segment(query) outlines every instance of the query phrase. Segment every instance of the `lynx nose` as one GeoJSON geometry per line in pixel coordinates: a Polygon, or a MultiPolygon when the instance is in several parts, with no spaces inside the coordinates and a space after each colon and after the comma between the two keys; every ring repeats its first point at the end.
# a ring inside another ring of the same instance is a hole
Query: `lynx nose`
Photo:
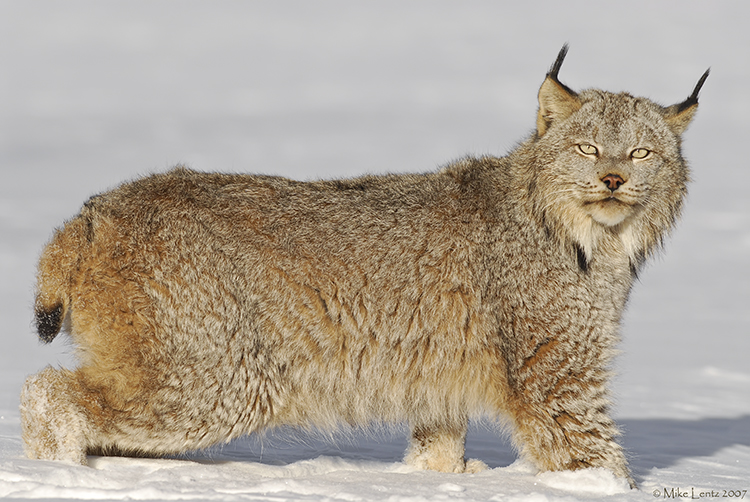
{"type": "Polygon", "coordinates": [[[610,173],[604,176],[601,180],[610,189],[608,190],[614,191],[618,189],[622,185],[626,182],[620,175],[610,173]]]}

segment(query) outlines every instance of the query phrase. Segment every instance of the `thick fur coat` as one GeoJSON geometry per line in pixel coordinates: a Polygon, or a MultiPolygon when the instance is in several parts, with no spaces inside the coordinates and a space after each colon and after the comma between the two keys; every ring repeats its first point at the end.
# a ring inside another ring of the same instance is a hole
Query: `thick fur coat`
{"type": "Polygon", "coordinates": [[[680,152],[680,136],[692,118],[705,74],[687,101],[666,108],[646,99],[594,90],[575,93],[556,77],[566,51],[564,47],[540,89],[537,132],[505,157],[466,158],[430,174],[377,176],[305,183],[277,177],[201,173],[182,168],[140,179],[90,199],[78,215],[58,230],[40,258],[35,313],[40,338],[50,342],[65,324],[81,358],[75,370],[48,368],[26,380],[21,399],[23,435],[29,457],[85,463],[88,453],[167,454],[202,448],[269,427],[408,422],[412,432],[405,461],[417,467],[452,472],[479,471],[482,461],[464,461],[464,440],[470,416],[507,421],[519,451],[543,471],[603,466],[626,478],[630,477],[609,409],[607,385],[620,321],[636,271],[673,225],[685,197],[688,170],[680,152]]]}

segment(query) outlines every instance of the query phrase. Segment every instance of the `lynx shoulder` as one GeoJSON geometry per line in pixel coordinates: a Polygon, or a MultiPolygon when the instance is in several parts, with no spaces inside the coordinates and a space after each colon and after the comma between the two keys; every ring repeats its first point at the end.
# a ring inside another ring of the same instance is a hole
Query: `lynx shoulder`
{"type": "Polygon", "coordinates": [[[376,176],[304,183],[276,177],[201,173],[182,168],[140,179],[90,199],[76,216],[57,231],[40,258],[35,309],[39,337],[49,343],[66,321],[81,362],[72,370],[48,368],[26,380],[21,397],[23,437],[28,457],[85,463],[88,453],[162,455],[206,447],[269,427],[408,422],[412,438],[404,461],[419,468],[456,472],[481,470],[482,462],[464,460],[464,440],[469,417],[507,422],[520,453],[543,471],[603,467],[630,478],[614,421],[609,417],[608,378],[621,316],[636,272],[669,231],[681,211],[689,175],[680,147],[681,136],[693,117],[705,73],[687,100],[666,108],[647,99],[595,90],[574,92],[557,78],[567,47],[563,48],[540,88],[536,132],[506,157],[466,158],[429,174],[376,176]]]}

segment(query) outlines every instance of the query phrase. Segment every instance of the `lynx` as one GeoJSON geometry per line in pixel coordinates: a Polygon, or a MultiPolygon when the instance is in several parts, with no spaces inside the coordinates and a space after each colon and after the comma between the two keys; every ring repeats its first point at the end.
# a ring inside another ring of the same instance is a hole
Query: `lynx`
{"type": "Polygon", "coordinates": [[[637,271],[673,226],[685,199],[688,169],[681,153],[681,137],[694,115],[706,71],[687,100],[666,108],[644,98],[593,89],[575,93],[557,77],[568,48],[564,45],[539,90],[536,130],[506,157],[465,158],[429,174],[368,176],[343,180],[300,182],[279,177],[200,173],[181,167],[134,181],[87,200],[79,214],[58,229],[40,257],[35,315],[39,338],[49,343],[64,326],[78,350],[78,369],[46,369],[28,378],[20,395],[23,436],[28,457],[86,464],[88,454],[166,455],[199,449],[276,426],[334,428],[342,424],[408,423],[411,437],[404,461],[417,468],[449,472],[475,472],[486,467],[481,460],[464,460],[464,443],[469,417],[505,423],[520,454],[542,471],[604,467],[633,484],[609,409],[608,382],[622,313],[637,271]]]}

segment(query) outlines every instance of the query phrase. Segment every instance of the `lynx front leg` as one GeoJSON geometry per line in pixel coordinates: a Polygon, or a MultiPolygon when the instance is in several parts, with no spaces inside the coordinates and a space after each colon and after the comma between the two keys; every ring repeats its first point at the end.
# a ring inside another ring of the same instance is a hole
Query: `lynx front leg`
{"type": "Polygon", "coordinates": [[[23,440],[27,456],[33,459],[56,460],[82,464],[86,464],[87,438],[89,431],[89,425],[84,411],[76,404],[79,400],[79,387],[73,373],[66,370],[58,370],[48,367],[41,372],[28,378],[22,390],[20,408],[23,440]]]}
{"type": "Polygon", "coordinates": [[[459,473],[468,472],[472,473],[481,471],[487,468],[485,464],[478,460],[465,461],[464,456],[465,451],[466,423],[461,425],[423,426],[416,426],[412,428],[410,444],[405,457],[406,463],[420,469],[459,473]]]}
{"type": "Polygon", "coordinates": [[[604,396],[604,382],[588,382],[580,374],[561,377],[543,390],[538,387],[539,380],[528,382],[528,387],[515,393],[515,397],[512,401],[512,413],[516,426],[515,439],[523,455],[543,470],[572,470],[594,467],[601,467],[611,470],[616,476],[626,478],[633,488],[636,484],[630,475],[625,456],[621,447],[614,439],[619,433],[614,421],[608,416],[608,401],[604,396]]]}

